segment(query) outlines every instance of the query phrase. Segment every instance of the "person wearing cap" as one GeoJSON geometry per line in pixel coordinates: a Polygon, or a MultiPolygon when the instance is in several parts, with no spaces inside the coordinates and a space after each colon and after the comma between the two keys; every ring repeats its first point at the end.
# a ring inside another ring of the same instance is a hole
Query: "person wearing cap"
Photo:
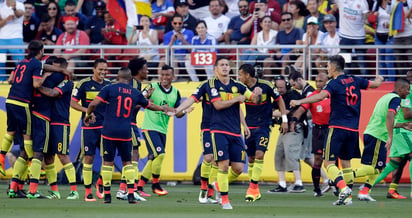
{"type": "MultiPolygon", "coordinates": [[[[307,21],[307,31],[303,34],[302,39],[297,42],[298,45],[316,45],[320,44],[320,37],[318,36],[322,35],[322,33],[319,29],[319,25],[318,20],[316,17],[310,17],[307,21]]],[[[307,65],[311,64],[311,60],[317,59],[316,58],[316,54],[312,54],[310,58],[307,53],[305,58],[302,54],[296,61],[294,65],[298,68],[296,69],[301,69],[303,66],[305,59],[307,63],[307,65]]],[[[314,51],[314,49],[311,50],[314,51]]]]}
{"type": "MultiPolygon", "coordinates": [[[[56,45],[72,46],[77,45],[90,45],[90,40],[88,36],[84,31],[77,29],[78,17],[68,16],[64,20],[64,24],[66,31],[60,35],[56,43],[56,45]]],[[[88,63],[79,62],[87,51],[87,49],[83,48],[78,49],[70,48],[64,48],[66,49],[59,48],[55,48],[53,53],[57,56],[61,56],[65,58],[69,63],[68,68],[73,70],[73,67],[86,67],[88,63]]]]}
{"type": "MultiPolygon", "coordinates": [[[[187,1],[188,0],[176,0],[174,1],[175,7],[175,12],[183,17],[183,28],[191,30],[191,31],[195,32],[195,28],[197,21],[197,20],[189,11],[189,5],[187,1]]],[[[172,21],[170,18],[167,23],[165,28],[165,32],[169,32],[169,31],[173,30],[172,21]]]]}
{"type": "Polygon", "coordinates": [[[320,39],[320,44],[318,45],[329,46],[334,46],[336,47],[323,48],[319,48],[315,50],[315,53],[319,55],[318,56],[315,61],[315,65],[319,72],[325,72],[326,74],[326,68],[327,58],[331,56],[339,54],[340,50],[338,46],[339,46],[340,38],[336,28],[337,24],[335,16],[331,14],[329,14],[324,17],[323,22],[324,25],[327,32],[321,34],[320,39]]]}
{"type": "Polygon", "coordinates": [[[315,17],[318,19],[319,27],[320,31],[325,32],[326,32],[326,30],[323,24],[323,19],[325,15],[320,13],[318,9],[319,7],[319,5],[318,0],[308,0],[307,3],[306,7],[310,14],[304,18],[303,30],[306,31],[307,27],[307,20],[311,17],[315,17]]]}
{"type": "Polygon", "coordinates": [[[244,34],[249,34],[252,40],[256,33],[262,30],[259,24],[261,19],[265,16],[267,15],[271,17],[273,22],[272,23],[272,29],[277,30],[279,29],[279,25],[281,24],[281,16],[277,11],[269,9],[268,7],[267,0],[256,0],[254,6],[255,8],[253,13],[251,17],[247,19],[241,27],[241,33],[244,34]]]}
{"type": "Polygon", "coordinates": [[[88,35],[90,39],[90,44],[101,44],[104,38],[100,31],[105,28],[104,13],[104,12],[106,8],[106,4],[102,1],[98,1],[95,7],[96,15],[89,17],[85,25],[85,31],[88,35]]]}

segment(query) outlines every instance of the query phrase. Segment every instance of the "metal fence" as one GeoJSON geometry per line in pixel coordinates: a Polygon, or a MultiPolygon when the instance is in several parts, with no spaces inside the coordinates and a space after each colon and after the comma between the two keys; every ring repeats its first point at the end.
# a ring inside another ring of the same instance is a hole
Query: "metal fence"
{"type": "MultiPolygon", "coordinates": [[[[227,56],[231,61],[231,66],[233,70],[233,76],[236,77],[237,69],[244,63],[252,63],[257,65],[261,65],[264,72],[264,77],[269,79],[283,72],[284,65],[295,64],[307,79],[313,80],[317,73],[322,71],[326,72],[327,54],[317,51],[325,49],[345,49],[350,51],[347,53],[341,53],[350,64],[344,68],[350,72],[365,77],[375,77],[376,74],[381,74],[387,79],[392,79],[403,76],[407,70],[412,69],[411,53],[402,52],[402,49],[412,49],[412,45],[408,46],[379,46],[375,45],[353,46],[311,46],[299,45],[279,46],[281,45],[267,46],[233,45],[219,45],[215,47],[218,56],[227,56]],[[288,54],[293,57],[288,60],[279,60],[275,58],[279,49],[290,49],[293,51],[288,54]],[[247,51],[257,49],[266,49],[267,52],[256,54],[247,51]],[[398,53],[383,53],[384,49],[395,49],[398,53]],[[354,49],[361,49],[363,53],[353,53],[354,49]],[[260,58],[256,61],[251,60],[254,56],[260,58]],[[387,75],[388,72],[396,75],[387,75]]],[[[191,58],[189,51],[194,48],[203,48],[200,46],[133,46],[91,45],[89,46],[45,46],[46,51],[45,55],[53,55],[53,49],[73,49],[86,48],[87,52],[79,55],[81,57],[75,60],[71,59],[68,61],[75,63],[73,70],[78,78],[91,75],[93,67],[93,61],[97,58],[104,58],[108,60],[109,64],[110,75],[114,75],[120,66],[126,66],[131,58],[144,54],[148,61],[148,65],[150,72],[149,79],[157,78],[157,74],[163,63],[174,66],[179,75],[179,80],[191,80],[186,71],[187,60],[191,58]],[[189,54],[179,54],[174,52],[180,49],[186,49],[189,54]]],[[[15,59],[26,55],[26,53],[6,53],[0,54],[0,80],[6,80],[9,74],[14,68],[15,59]]],[[[207,78],[202,66],[196,66],[196,73],[201,78],[207,78]]],[[[26,46],[1,46],[0,49],[26,49],[26,46]]]]}

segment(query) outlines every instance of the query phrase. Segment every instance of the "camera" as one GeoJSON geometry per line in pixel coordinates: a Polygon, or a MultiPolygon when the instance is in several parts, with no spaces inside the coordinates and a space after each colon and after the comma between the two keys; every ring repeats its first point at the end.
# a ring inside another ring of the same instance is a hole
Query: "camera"
{"type": "Polygon", "coordinates": [[[136,25],[135,28],[136,26],[136,30],[143,30],[145,28],[141,25],[136,25]]]}
{"type": "Polygon", "coordinates": [[[254,11],[256,12],[260,11],[260,8],[255,8],[254,11]]]}

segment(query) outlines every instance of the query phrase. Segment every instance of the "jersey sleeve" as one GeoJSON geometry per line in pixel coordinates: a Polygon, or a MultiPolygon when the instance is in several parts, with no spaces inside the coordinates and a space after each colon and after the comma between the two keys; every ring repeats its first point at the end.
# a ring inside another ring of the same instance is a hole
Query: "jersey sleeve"
{"type": "Polygon", "coordinates": [[[395,97],[397,98],[393,98],[390,102],[388,107],[388,111],[393,111],[396,115],[397,113],[398,112],[400,108],[401,100],[399,97],[395,97]]]}
{"type": "Polygon", "coordinates": [[[249,89],[243,84],[239,82],[237,83],[236,83],[240,93],[246,97],[246,99],[251,100],[251,99],[253,96],[254,95],[252,91],[249,89]]]}
{"type": "Polygon", "coordinates": [[[412,108],[411,101],[411,96],[410,94],[407,98],[402,100],[401,105],[403,107],[408,108],[412,108]]]}
{"type": "Polygon", "coordinates": [[[59,91],[60,95],[60,96],[64,94],[65,93],[67,93],[72,92],[73,88],[73,83],[67,80],[65,80],[60,83],[60,84],[53,88],[58,91],[59,91]]]}
{"type": "Polygon", "coordinates": [[[142,93],[145,97],[147,94],[149,89],[151,89],[153,87],[152,84],[148,84],[142,91],[142,93]]]}
{"type": "Polygon", "coordinates": [[[282,97],[275,87],[267,85],[268,91],[269,96],[273,98],[275,102],[276,101],[279,101],[282,97]]]}
{"type": "Polygon", "coordinates": [[[204,82],[197,87],[195,91],[191,96],[191,98],[192,98],[197,102],[199,102],[202,96],[204,96],[206,93],[206,87],[208,83],[206,82],[208,81],[204,82]]]}
{"type": "Polygon", "coordinates": [[[325,87],[322,91],[326,91],[328,93],[329,99],[331,96],[334,92],[335,86],[336,86],[335,83],[336,80],[335,79],[330,81],[329,81],[325,87]]]}
{"type": "Polygon", "coordinates": [[[33,73],[32,77],[35,78],[40,79],[42,78],[43,64],[39,61],[33,66],[34,70],[33,68],[33,73]]]}
{"type": "Polygon", "coordinates": [[[134,90],[133,91],[133,95],[136,100],[136,104],[141,106],[146,109],[146,108],[150,106],[150,102],[145,98],[141,92],[134,90]]]}
{"type": "Polygon", "coordinates": [[[83,96],[85,96],[84,88],[83,87],[82,83],[78,83],[73,91],[72,100],[76,101],[77,102],[81,100],[83,96]]]}
{"type": "Polygon", "coordinates": [[[177,97],[174,108],[176,108],[180,106],[181,102],[181,96],[179,91],[177,91],[177,97]]]}
{"type": "Polygon", "coordinates": [[[360,86],[360,89],[368,89],[370,85],[370,81],[366,79],[359,77],[353,77],[357,79],[360,86]]]}
{"type": "Polygon", "coordinates": [[[111,86],[106,86],[104,87],[103,87],[99,93],[96,97],[96,98],[105,103],[109,102],[107,101],[109,96],[110,91],[109,88],[111,86]]]}

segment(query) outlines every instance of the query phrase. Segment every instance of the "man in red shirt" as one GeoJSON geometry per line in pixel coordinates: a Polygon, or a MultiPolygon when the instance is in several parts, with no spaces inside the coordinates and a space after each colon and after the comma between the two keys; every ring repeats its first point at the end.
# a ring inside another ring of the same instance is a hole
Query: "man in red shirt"
{"type": "MultiPolygon", "coordinates": [[[[317,197],[323,196],[320,187],[321,168],[323,160],[322,158],[323,150],[324,140],[327,134],[329,118],[331,109],[330,108],[330,97],[323,100],[315,103],[306,104],[302,104],[294,113],[291,120],[290,130],[293,131],[295,126],[296,121],[308,110],[310,110],[312,117],[313,124],[312,137],[312,152],[314,155],[314,163],[312,167],[312,178],[314,186],[314,196],[317,197]]],[[[311,94],[308,97],[319,93],[325,87],[328,80],[328,77],[326,73],[319,73],[316,78],[316,90],[311,94]]]]}
{"type": "MultiPolygon", "coordinates": [[[[70,16],[64,19],[64,26],[67,31],[61,34],[57,40],[56,45],[72,46],[77,45],[90,45],[90,41],[88,36],[83,30],[77,30],[78,18],[70,16]]],[[[55,48],[53,53],[57,56],[60,56],[66,59],[69,63],[68,68],[72,69],[75,67],[86,67],[87,63],[83,62],[79,62],[87,51],[87,49],[83,48],[78,49],[70,48],[63,49],[59,48],[55,48]]]]}

